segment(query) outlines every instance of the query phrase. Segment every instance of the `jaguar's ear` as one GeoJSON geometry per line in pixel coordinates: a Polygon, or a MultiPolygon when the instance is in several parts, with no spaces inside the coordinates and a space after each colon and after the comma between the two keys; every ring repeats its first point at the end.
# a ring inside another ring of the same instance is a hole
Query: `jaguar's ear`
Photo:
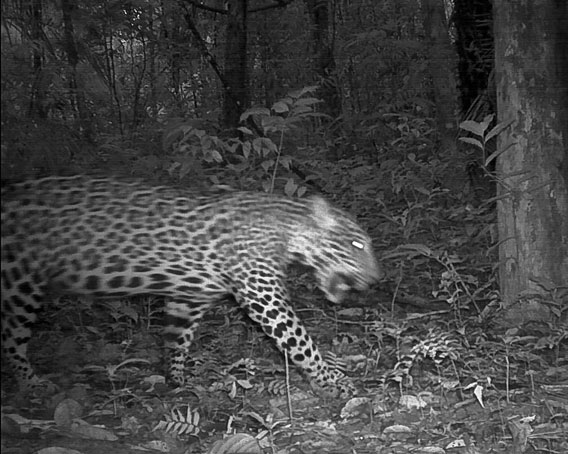
{"type": "Polygon", "coordinates": [[[334,215],[333,210],[326,200],[319,196],[311,196],[312,209],[314,214],[314,218],[316,223],[318,227],[326,229],[330,229],[334,227],[337,223],[336,219],[334,215]]]}

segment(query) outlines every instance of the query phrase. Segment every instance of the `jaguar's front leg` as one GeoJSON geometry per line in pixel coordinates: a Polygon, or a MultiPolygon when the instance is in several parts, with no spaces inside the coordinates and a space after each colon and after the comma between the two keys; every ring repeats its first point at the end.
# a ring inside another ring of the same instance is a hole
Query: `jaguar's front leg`
{"type": "Polygon", "coordinates": [[[185,385],[185,367],[189,349],[194,338],[195,333],[200,321],[211,305],[211,301],[199,301],[177,298],[167,302],[166,307],[166,321],[164,331],[165,345],[168,350],[168,377],[175,385],[180,386],[185,385]]]}
{"type": "Polygon", "coordinates": [[[264,332],[274,340],[281,351],[286,352],[290,360],[299,367],[310,380],[312,388],[319,394],[328,397],[346,398],[356,393],[356,389],[351,380],[340,371],[328,364],[322,357],[317,347],[292,309],[289,303],[288,293],[282,280],[273,278],[269,285],[256,285],[256,280],[252,283],[241,282],[242,290],[237,292],[237,299],[241,307],[246,310],[251,319],[260,324],[264,332]]]}

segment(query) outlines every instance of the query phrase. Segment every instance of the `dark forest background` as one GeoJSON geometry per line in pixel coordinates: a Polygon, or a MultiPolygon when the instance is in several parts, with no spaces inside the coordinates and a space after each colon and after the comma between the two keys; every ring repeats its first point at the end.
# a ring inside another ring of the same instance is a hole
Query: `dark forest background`
{"type": "MultiPolygon", "coordinates": [[[[370,233],[387,277],[379,286],[336,307],[325,303],[306,274],[292,272],[288,278],[296,309],[317,342],[366,391],[362,399],[337,410],[338,402],[308,401],[294,385],[303,383],[300,377],[285,375],[282,357],[266,350],[262,335],[225,306],[212,316],[195,345],[189,390],[173,395],[164,387],[148,385],[163,357],[156,299],[110,301],[102,312],[88,299],[52,304],[36,349],[40,372],[50,369],[59,381],[89,383],[71,396],[95,417],[88,422],[116,430],[127,448],[82,440],[82,452],[124,454],[134,445],[157,442],[176,453],[369,453],[374,452],[555,453],[568,451],[567,355],[568,259],[568,8],[565,1],[415,0],[3,0],[1,4],[1,174],[3,182],[39,176],[79,173],[136,177],[149,183],[201,188],[224,184],[236,189],[283,192],[293,197],[319,193],[353,214],[370,233]]],[[[54,443],[51,433],[37,441],[15,438],[9,444],[26,453],[54,443]]],[[[17,401],[13,413],[28,409],[17,401]]]]}
{"type": "Polygon", "coordinates": [[[451,6],[441,1],[235,1],[227,2],[169,1],[117,1],[53,2],[35,0],[2,3],[2,175],[6,178],[51,174],[102,171],[151,178],[199,181],[218,180],[238,186],[279,183],[291,187],[327,178],[314,170],[321,166],[311,159],[335,162],[339,159],[359,157],[389,169],[418,155],[446,182],[440,161],[451,167],[452,188],[481,184],[483,158],[477,150],[457,150],[457,124],[466,118],[480,121],[493,111],[491,5],[488,1],[457,1],[451,6]]]}

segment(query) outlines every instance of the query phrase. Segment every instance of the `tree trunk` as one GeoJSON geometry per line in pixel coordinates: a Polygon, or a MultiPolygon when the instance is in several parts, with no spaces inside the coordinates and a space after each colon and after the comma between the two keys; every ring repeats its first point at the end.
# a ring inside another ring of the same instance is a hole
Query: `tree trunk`
{"type": "Polygon", "coordinates": [[[228,0],[228,8],[226,37],[225,60],[224,79],[227,85],[224,91],[224,126],[228,128],[235,128],[239,125],[240,115],[248,106],[249,95],[248,90],[247,63],[247,0],[228,0]]]}
{"type": "Polygon", "coordinates": [[[443,0],[426,0],[422,3],[424,26],[428,42],[429,54],[429,72],[432,80],[434,91],[434,97],[438,130],[440,135],[442,150],[455,154],[456,146],[457,124],[458,120],[456,116],[457,108],[457,92],[455,75],[457,63],[456,53],[450,41],[443,0]]]}
{"type": "Polygon", "coordinates": [[[31,46],[33,50],[33,54],[32,61],[35,79],[32,90],[28,116],[43,119],[47,118],[47,112],[45,108],[46,103],[45,100],[47,95],[46,84],[44,80],[43,61],[42,48],[41,44],[44,38],[43,25],[43,7],[42,0],[33,0],[30,2],[25,2],[24,5],[27,5],[29,18],[31,23],[29,33],[32,41],[31,46]]]}
{"type": "Polygon", "coordinates": [[[93,134],[91,117],[86,107],[84,92],[83,88],[79,82],[77,67],[79,63],[79,53],[76,45],[73,18],[76,8],[76,2],[69,0],[62,0],[61,6],[64,28],[64,46],[67,56],[67,60],[69,65],[68,78],[70,93],[70,98],[75,101],[76,109],[80,127],[83,137],[88,141],[93,141],[93,134]]]}
{"type": "Polygon", "coordinates": [[[334,74],[336,67],[334,55],[333,40],[332,32],[330,30],[330,23],[329,0],[306,0],[306,2],[312,26],[312,40],[311,44],[313,50],[312,69],[318,80],[319,87],[317,95],[323,102],[322,111],[330,116],[334,119],[340,116],[342,112],[341,99],[339,88],[335,79],[334,74]]]}
{"type": "Polygon", "coordinates": [[[531,320],[546,320],[552,317],[551,312],[539,301],[547,301],[568,305],[568,92],[568,31],[566,2],[504,0],[494,3],[497,101],[500,122],[513,121],[512,126],[498,135],[498,149],[503,151],[497,162],[497,175],[499,180],[497,208],[500,243],[499,247],[500,263],[499,271],[502,299],[510,308],[506,318],[515,323],[531,320]]]}
{"type": "Polygon", "coordinates": [[[495,99],[495,89],[494,84],[490,82],[494,67],[494,48],[492,6],[491,0],[455,0],[452,18],[456,36],[455,44],[459,58],[458,68],[461,106],[462,114],[467,115],[464,119],[481,122],[486,116],[496,112],[495,99]]]}
{"type": "Polygon", "coordinates": [[[436,120],[440,141],[438,149],[441,157],[447,159],[452,168],[452,177],[447,179],[446,186],[453,191],[462,191],[467,177],[466,167],[464,163],[464,156],[458,148],[456,143],[458,116],[457,118],[458,101],[456,77],[457,58],[456,51],[451,42],[445,12],[444,0],[424,0],[422,4],[423,25],[425,30],[428,47],[428,71],[432,81],[436,111],[436,120]]]}

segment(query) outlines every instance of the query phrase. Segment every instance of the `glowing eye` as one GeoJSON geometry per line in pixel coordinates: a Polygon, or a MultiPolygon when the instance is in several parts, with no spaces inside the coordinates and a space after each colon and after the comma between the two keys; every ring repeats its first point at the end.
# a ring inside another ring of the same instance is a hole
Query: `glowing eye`
{"type": "Polygon", "coordinates": [[[364,245],[360,242],[355,240],[351,242],[352,246],[358,249],[362,250],[364,249],[364,245]]]}

